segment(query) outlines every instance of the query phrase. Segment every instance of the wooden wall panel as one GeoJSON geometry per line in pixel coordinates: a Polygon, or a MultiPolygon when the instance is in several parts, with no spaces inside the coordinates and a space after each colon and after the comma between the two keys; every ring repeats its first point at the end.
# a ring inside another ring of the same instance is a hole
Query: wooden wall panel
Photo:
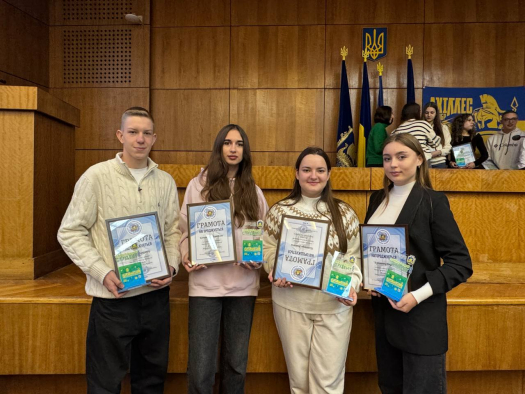
{"type": "Polygon", "coordinates": [[[232,27],[231,70],[231,88],[319,88],[323,87],[325,31],[325,26],[272,26],[268,27],[232,27]]]}
{"type": "Polygon", "coordinates": [[[522,394],[523,371],[485,371],[483,372],[451,372],[447,373],[448,394],[482,393],[501,394],[522,394]]]}
{"type": "Polygon", "coordinates": [[[522,263],[525,259],[525,249],[516,247],[516,241],[519,237],[519,228],[523,225],[518,221],[519,217],[516,213],[519,208],[519,203],[512,194],[498,195],[500,194],[447,193],[451,207],[474,262],[491,263],[495,264],[502,263],[522,263]]]}
{"type": "Polygon", "coordinates": [[[230,34],[230,27],[207,27],[201,28],[188,27],[184,28],[152,28],[152,41],[151,45],[152,57],[152,88],[157,89],[212,88],[227,88],[229,84],[229,72],[230,34]]]}
{"type": "Polygon", "coordinates": [[[232,0],[232,25],[300,25],[325,24],[325,0],[289,0],[285,1],[273,0],[232,0]]]}
{"type": "MultiPolygon", "coordinates": [[[[157,151],[153,150],[151,154],[153,160],[159,163],[172,164],[193,164],[204,165],[208,163],[211,150],[211,144],[209,151],[157,151]]],[[[252,161],[254,166],[294,166],[295,162],[301,151],[273,152],[258,152],[252,150],[252,161]]]]}
{"type": "Polygon", "coordinates": [[[85,373],[85,342],[90,305],[40,304],[0,304],[0,313],[4,316],[10,316],[10,319],[0,319],[0,330],[3,334],[0,338],[0,374],[31,374],[38,373],[42,374],[55,373],[85,373]],[[20,324],[23,320],[28,324],[20,324]]]}
{"type": "Polygon", "coordinates": [[[301,151],[309,145],[323,146],[323,124],[324,94],[322,89],[303,89],[267,90],[259,89],[257,90],[232,90],[230,98],[230,121],[240,125],[244,128],[250,139],[250,143],[252,151],[301,151]]]}
{"type": "Polygon", "coordinates": [[[7,73],[19,78],[22,78],[33,83],[49,87],[49,28],[47,24],[36,19],[12,5],[0,0],[0,2],[0,40],[0,71],[7,73]]]}
{"type": "MultiPolygon", "coordinates": [[[[448,394],[480,393],[487,394],[523,394],[522,385],[523,377],[521,371],[499,371],[495,372],[447,372],[447,378],[448,394]]],[[[0,385],[5,390],[3,394],[68,394],[72,392],[79,393],[86,391],[86,375],[5,375],[0,377],[0,385]]],[[[288,394],[290,390],[288,377],[287,373],[249,373],[246,377],[246,392],[252,394],[288,394]]],[[[352,394],[381,394],[377,384],[377,373],[345,373],[345,393],[352,394]]],[[[185,393],[187,389],[187,379],[186,374],[179,373],[175,374],[168,374],[166,378],[165,391],[185,393]]],[[[122,384],[122,394],[131,394],[129,375],[127,375],[122,384]]],[[[217,382],[214,389],[218,390],[217,382]]]]}
{"type": "Polygon", "coordinates": [[[448,318],[449,327],[455,327],[449,331],[449,351],[447,357],[447,370],[521,370],[525,369],[525,343],[523,339],[525,332],[525,315],[521,306],[503,306],[470,306],[454,307],[449,309],[448,318]]]}
{"type": "Polygon", "coordinates": [[[3,159],[0,165],[0,204],[2,208],[0,212],[0,256],[3,261],[20,257],[31,258],[33,249],[32,241],[33,191],[33,185],[34,179],[32,169],[34,164],[33,149],[33,113],[24,111],[1,111],[0,116],[0,132],[5,136],[11,133],[14,137],[0,144],[0,155],[3,159]],[[13,227],[19,231],[12,231],[13,227]]]}
{"type": "Polygon", "coordinates": [[[22,11],[28,14],[34,18],[46,24],[49,24],[49,13],[50,5],[49,1],[38,1],[36,2],[32,0],[2,0],[12,5],[22,11]]]}
{"type": "Polygon", "coordinates": [[[143,24],[150,25],[150,0],[144,0],[107,1],[101,0],[78,1],[60,0],[51,0],[50,21],[50,25],[95,25],[99,26],[104,25],[126,25],[125,14],[132,13],[143,16],[143,24]]]}
{"type": "Polygon", "coordinates": [[[182,0],[151,0],[152,14],[152,27],[159,27],[194,26],[230,26],[230,0],[194,0],[190,1],[182,0]]]}
{"type": "Polygon", "coordinates": [[[427,0],[425,3],[425,23],[452,23],[485,22],[516,22],[520,20],[520,4],[523,1],[517,0],[465,0],[460,3],[450,0],[427,0]]]}
{"type": "MultiPolygon", "coordinates": [[[[396,24],[388,26],[388,43],[387,56],[379,61],[384,65],[383,82],[383,88],[406,88],[407,57],[406,48],[410,43],[414,48],[414,53],[412,57],[414,70],[414,81],[416,89],[422,87],[423,71],[423,46],[424,24],[396,24]]],[[[336,88],[340,86],[341,70],[341,62],[340,49],[344,46],[350,49],[346,60],[349,88],[361,87],[363,63],[362,52],[362,25],[346,25],[342,26],[326,26],[326,63],[325,88],[336,88]]],[[[378,63],[369,61],[368,66],[370,88],[379,87],[376,68],[378,63]]],[[[380,25],[367,27],[384,27],[380,25]]]]}
{"type": "Polygon", "coordinates": [[[516,67],[525,63],[525,24],[515,23],[485,23],[481,24],[438,24],[425,26],[425,40],[424,59],[425,69],[424,86],[459,87],[486,87],[519,86],[524,84],[524,66],[516,67]]]}
{"type": "Polygon", "coordinates": [[[149,89],[145,88],[115,88],[111,89],[97,88],[70,88],[68,89],[51,89],[51,93],[72,105],[80,109],[81,117],[81,122],[80,126],[76,131],[76,149],[120,149],[122,145],[116,137],[115,133],[120,127],[121,114],[127,109],[133,106],[139,106],[149,109],[149,89]]]}
{"type": "Polygon", "coordinates": [[[207,150],[211,151],[213,143],[217,134],[221,128],[229,123],[228,90],[152,90],[152,113],[156,121],[157,133],[157,139],[155,149],[162,150],[199,151],[207,150]]]}
{"type": "MultiPolygon", "coordinates": [[[[336,145],[339,111],[339,103],[340,89],[325,89],[325,107],[324,130],[324,149],[328,152],[336,152],[336,145]]],[[[384,89],[384,104],[392,107],[394,116],[394,123],[386,129],[391,132],[398,126],[402,108],[406,103],[406,89],[384,89]]],[[[353,120],[354,128],[354,132],[358,135],[361,97],[361,89],[350,89],[350,96],[353,120]]],[[[371,109],[372,125],[374,124],[373,119],[377,105],[377,101],[378,89],[371,89],[371,109]]],[[[422,89],[416,89],[416,102],[422,103],[422,89]]]]}
{"type": "Polygon", "coordinates": [[[149,26],[124,25],[126,26],[92,26],[50,27],[50,41],[51,45],[50,56],[53,62],[50,72],[50,88],[91,87],[148,87],[150,76],[149,66],[150,32],[149,26]]]}
{"type": "Polygon", "coordinates": [[[56,234],[71,198],[74,186],[75,127],[35,112],[34,163],[34,171],[33,228],[34,239],[33,250],[33,256],[40,256],[62,249],[57,240],[56,234]]]}
{"type": "Polygon", "coordinates": [[[422,23],[424,20],[424,2],[416,0],[373,0],[369,1],[363,0],[354,1],[340,0],[326,0],[326,24],[371,24],[402,23],[422,23]]]}

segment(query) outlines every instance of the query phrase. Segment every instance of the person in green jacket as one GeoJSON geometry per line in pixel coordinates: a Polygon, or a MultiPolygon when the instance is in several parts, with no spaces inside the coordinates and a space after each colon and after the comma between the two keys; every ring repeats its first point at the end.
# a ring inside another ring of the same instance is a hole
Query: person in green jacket
{"type": "Polygon", "coordinates": [[[366,155],[366,167],[383,167],[383,157],[382,153],[383,149],[383,144],[388,135],[386,128],[393,122],[394,118],[391,106],[381,106],[376,109],[374,117],[375,124],[371,130],[367,140],[366,155]]]}

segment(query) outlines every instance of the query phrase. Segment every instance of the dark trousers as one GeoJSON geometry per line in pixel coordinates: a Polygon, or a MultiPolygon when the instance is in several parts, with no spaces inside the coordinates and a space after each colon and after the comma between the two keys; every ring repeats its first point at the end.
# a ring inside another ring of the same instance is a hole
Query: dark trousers
{"type": "Polygon", "coordinates": [[[382,310],[374,307],[376,336],[376,354],[378,370],[378,381],[380,390],[384,394],[446,394],[447,388],[445,361],[445,354],[428,356],[409,353],[396,348],[389,343],[384,328],[384,322],[382,319],[382,310]]]}
{"type": "Polygon", "coordinates": [[[189,324],[188,385],[188,394],[212,394],[215,375],[220,332],[222,326],[222,334],[220,360],[220,394],[243,394],[245,381],[248,356],[248,348],[256,296],[246,296],[244,297],[189,297],[189,324]]]}
{"type": "Polygon", "coordinates": [[[132,393],[141,394],[163,393],[165,377],[167,370],[170,327],[169,287],[132,297],[120,299],[104,299],[94,297],[91,308],[87,335],[86,356],[86,369],[88,394],[115,394],[120,393],[122,380],[125,376],[129,367],[130,372],[132,393]]]}

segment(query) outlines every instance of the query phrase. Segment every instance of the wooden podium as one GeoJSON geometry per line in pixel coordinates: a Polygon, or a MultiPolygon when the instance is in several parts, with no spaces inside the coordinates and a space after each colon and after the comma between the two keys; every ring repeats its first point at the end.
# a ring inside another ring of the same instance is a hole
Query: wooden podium
{"type": "Polygon", "coordinates": [[[56,236],[61,221],[71,197],[75,180],[74,170],[75,160],[75,126],[79,126],[81,111],[36,87],[0,86],[0,131],[2,138],[0,148],[0,279],[34,279],[66,265],[70,262],[58,243],[56,236]]]}

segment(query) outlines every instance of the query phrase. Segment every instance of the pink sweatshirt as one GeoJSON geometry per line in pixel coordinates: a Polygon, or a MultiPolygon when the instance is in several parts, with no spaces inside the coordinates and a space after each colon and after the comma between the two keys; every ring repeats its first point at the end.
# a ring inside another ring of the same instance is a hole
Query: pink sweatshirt
{"type": "MultiPolygon", "coordinates": [[[[232,264],[225,264],[221,265],[212,265],[205,269],[194,271],[189,274],[189,296],[196,297],[252,296],[257,296],[259,287],[260,270],[254,270],[251,271],[232,264]]],[[[179,228],[182,234],[180,242],[180,248],[181,256],[184,257],[188,252],[188,235],[187,212],[187,204],[206,202],[201,197],[205,176],[202,171],[199,175],[191,180],[187,187],[180,213],[179,228]]],[[[259,219],[264,219],[265,215],[268,210],[268,205],[260,188],[256,186],[259,203],[259,219]]],[[[242,228],[235,227],[235,236],[238,260],[240,261],[242,254],[242,228]]]]}

